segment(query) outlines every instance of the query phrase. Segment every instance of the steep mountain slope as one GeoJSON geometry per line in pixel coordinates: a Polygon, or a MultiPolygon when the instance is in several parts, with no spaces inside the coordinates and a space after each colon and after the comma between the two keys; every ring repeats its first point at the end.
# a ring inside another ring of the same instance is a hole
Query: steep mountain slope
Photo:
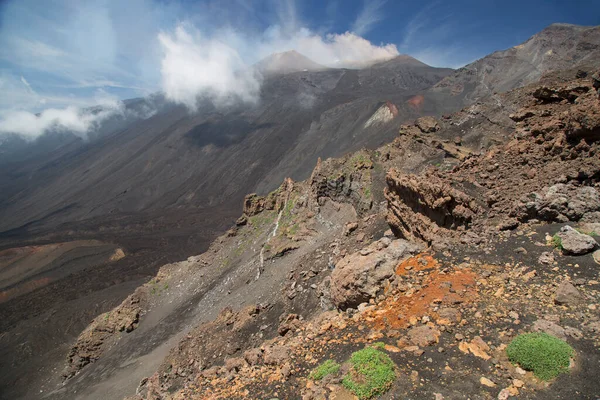
{"type": "Polygon", "coordinates": [[[460,101],[465,105],[470,104],[480,98],[499,92],[504,92],[536,81],[547,72],[582,66],[596,65],[600,60],[600,27],[588,27],[566,24],[553,24],[533,36],[525,42],[509,49],[495,52],[456,71],[436,84],[434,88],[429,91],[433,99],[438,102],[440,107],[444,104],[460,101]]]}
{"type": "MultiPolygon", "coordinates": [[[[362,70],[331,70],[319,72],[304,72],[268,77],[263,86],[260,106],[253,107],[242,105],[221,112],[206,103],[198,114],[191,115],[182,107],[168,108],[147,119],[76,149],[45,165],[37,165],[26,173],[30,183],[26,189],[5,200],[2,205],[0,229],[6,231],[28,225],[28,231],[56,226],[61,223],[88,219],[108,214],[138,212],[142,210],[190,207],[205,207],[230,201],[234,203],[261,184],[268,190],[276,186],[281,178],[270,179],[271,172],[284,157],[294,158],[296,162],[287,173],[293,177],[303,177],[318,156],[332,156],[389,138],[389,133],[382,129],[363,132],[365,123],[377,109],[382,101],[402,102],[416,91],[426,89],[448,74],[450,70],[433,68],[401,60],[381,67],[362,70]],[[314,123],[328,124],[326,135],[335,142],[335,147],[314,141],[309,150],[301,152],[294,147],[309,134],[314,123]]],[[[400,112],[399,118],[412,116],[411,109],[407,108],[400,112]]]]}
{"type": "Polygon", "coordinates": [[[597,265],[591,252],[600,246],[596,238],[573,230],[591,245],[580,255],[569,254],[569,247],[554,249],[549,234],[565,232],[564,222],[586,233],[598,228],[600,208],[600,103],[590,78],[575,78],[577,70],[570,70],[567,81],[555,74],[541,82],[483,102],[477,115],[464,110],[439,121],[417,120],[415,124],[405,125],[393,143],[317,163],[309,179],[302,182],[286,181],[268,196],[247,195],[242,217],[203,254],[163,267],[156,278],[139,288],[115,310],[95,318],[74,344],[67,361],[66,385],[57,385],[58,375],[47,383],[48,399],[120,397],[129,392],[133,399],[353,398],[347,376],[353,377],[348,360],[353,351],[372,346],[387,354],[395,365],[392,382],[383,388],[391,393],[382,397],[506,399],[518,395],[533,399],[590,397],[599,390],[593,366],[600,360],[597,265]],[[543,331],[567,341],[575,350],[572,364],[558,380],[547,383],[507,359],[505,347],[519,333],[543,331]],[[494,129],[502,114],[509,122],[498,133],[499,144],[482,153],[456,139],[468,136],[471,129],[494,129]],[[323,381],[310,374],[319,364],[331,358],[342,366],[323,381]]]}
{"type": "MultiPolygon", "coordinates": [[[[405,56],[361,70],[300,71],[266,78],[260,104],[255,107],[239,106],[219,111],[207,104],[194,116],[181,107],[171,106],[145,120],[89,142],[18,167],[20,175],[5,174],[11,192],[0,203],[0,245],[2,249],[37,243],[55,243],[75,239],[94,239],[117,244],[125,250],[126,258],[81,271],[0,305],[2,369],[7,371],[0,383],[14,399],[26,391],[35,398],[43,381],[43,390],[54,389],[67,348],[92,317],[115,306],[161,265],[200,252],[238,216],[242,198],[249,192],[266,193],[278,187],[285,176],[309,181],[294,186],[294,202],[286,209],[282,194],[286,184],[267,199],[250,198],[240,225],[217,240],[208,254],[174,266],[180,268],[166,284],[153,281],[144,288],[159,311],[140,319],[146,310],[134,295],[127,313],[97,318],[81,343],[84,353],[71,352],[71,367],[84,369],[65,388],[50,395],[56,398],[106,398],[106,389],[116,396],[132,393],[139,379],[152,373],[169,350],[194,326],[215,316],[222,306],[293,300],[291,309],[278,305],[256,328],[252,344],[273,333],[281,310],[315,311],[323,296],[311,298],[312,276],[331,267],[328,250],[343,244],[338,256],[352,253],[373,237],[379,238],[385,229],[382,214],[384,171],[391,167],[416,174],[431,164],[451,169],[491,145],[504,143],[514,132],[514,121],[507,116],[522,106],[503,96],[488,97],[451,118],[429,126],[424,134],[413,135],[414,127],[401,129],[407,134],[375,152],[363,152],[315,165],[319,157],[339,156],[365,146],[373,149],[398,137],[398,124],[418,116],[459,109],[468,101],[465,90],[455,97],[448,88],[430,88],[453,71],[432,68],[405,56]],[[363,236],[351,236],[341,225],[356,213],[365,218],[363,236]],[[98,354],[86,352],[88,343],[109,355],[86,367],[98,354]],[[296,284],[288,290],[285,273],[293,273],[296,284]],[[10,185],[26,176],[28,185],[10,185]],[[277,286],[287,293],[280,299],[277,286]],[[311,265],[321,267],[309,273],[311,265]],[[130,336],[125,332],[138,326],[130,336]]],[[[571,45],[579,42],[577,34],[566,38],[571,45]]],[[[191,369],[203,365],[186,359],[191,369]]],[[[592,49],[585,57],[595,57],[598,53],[592,49]]],[[[584,57],[576,55],[574,64],[584,57]]]]}

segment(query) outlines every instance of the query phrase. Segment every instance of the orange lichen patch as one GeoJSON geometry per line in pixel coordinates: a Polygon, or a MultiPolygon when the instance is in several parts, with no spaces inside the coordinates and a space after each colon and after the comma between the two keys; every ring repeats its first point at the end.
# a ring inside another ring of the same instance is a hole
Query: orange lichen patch
{"type": "Polygon", "coordinates": [[[45,286],[52,282],[52,278],[47,277],[42,278],[26,282],[24,284],[8,289],[4,291],[0,292],[0,304],[20,295],[24,294],[45,286]]]}
{"type": "Polygon", "coordinates": [[[429,254],[425,253],[422,253],[407,259],[400,263],[396,269],[396,274],[401,276],[405,275],[410,271],[423,271],[427,270],[436,269],[439,263],[429,254]]]}
{"type": "Polygon", "coordinates": [[[409,99],[407,102],[410,106],[416,109],[420,109],[423,104],[424,100],[424,96],[422,95],[416,95],[409,99]]]}
{"type": "Polygon", "coordinates": [[[404,294],[389,297],[377,305],[375,309],[367,311],[364,315],[364,319],[376,330],[401,329],[408,327],[411,321],[433,313],[431,309],[432,305],[450,306],[473,301],[478,295],[476,287],[476,274],[469,269],[465,269],[446,274],[434,271],[423,283],[423,289],[413,292],[409,291],[404,294]]]}

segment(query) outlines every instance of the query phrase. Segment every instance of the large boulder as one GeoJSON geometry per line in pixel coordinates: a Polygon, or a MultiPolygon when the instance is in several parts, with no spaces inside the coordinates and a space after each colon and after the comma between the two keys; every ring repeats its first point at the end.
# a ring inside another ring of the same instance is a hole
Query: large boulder
{"type": "Polygon", "coordinates": [[[597,245],[595,239],[588,235],[581,233],[569,226],[563,226],[557,235],[561,242],[562,249],[565,253],[575,255],[582,255],[591,252],[597,245]]]}
{"type": "Polygon", "coordinates": [[[399,262],[421,250],[418,245],[402,240],[392,240],[388,238],[382,238],[367,247],[340,260],[336,265],[331,276],[330,292],[333,303],[339,308],[344,309],[351,307],[356,307],[363,302],[367,302],[383,289],[383,282],[392,277],[399,262]]]}
{"type": "Polygon", "coordinates": [[[439,342],[440,332],[436,327],[427,325],[420,326],[411,328],[408,332],[408,337],[411,343],[418,346],[423,347],[433,345],[439,342]]]}

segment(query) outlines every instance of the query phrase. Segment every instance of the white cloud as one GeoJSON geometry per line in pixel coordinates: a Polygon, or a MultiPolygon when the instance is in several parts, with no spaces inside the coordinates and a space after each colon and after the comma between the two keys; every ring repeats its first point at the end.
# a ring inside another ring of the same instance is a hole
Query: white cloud
{"type": "Polygon", "coordinates": [[[198,96],[204,95],[209,97],[218,105],[226,105],[238,100],[246,102],[257,102],[260,90],[260,80],[245,64],[236,50],[223,41],[204,37],[198,32],[180,24],[173,34],[159,33],[159,40],[164,51],[164,56],[161,63],[162,87],[168,99],[178,103],[182,103],[192,110],[197,110],[198,96]]]}
{"type": "Polygon", "coordinates": [[[324,37],[300,32],[297,37],[292,39],[290,43],[300,53],[321,64],[332,67],[354,67],[367,65],[374,62],[389,59],[400,54],[395,45],[391,44],[379,46],[374,45],[367,40],[351,32],[347,32],[342,34],[329,34],[324,37]]]}
{"type": "Polygon", "coordinates": [[[17,133],[26,138],[33,139],[38,137],[48,130],[67,131],[75,134],[86,139],[88,133],[92,130],[97,128],[102,121],[120,111],[120,108],[105,107],[101,110],[93,113],[90,111],[85,111],[75,107],[71,106],[63,109],[59,109],[49,108],[38,114],[19,110],[3,111],[0,115],[0,133],[17,133]]]}
{"type": "Polygon", "coordinates": [[[100,123],[110,116],[117,114],[123,115],[125,111],[122,102],[99,88],[91,98],[82,99],[51,97],[47,98],[38,94],[31,86],[26,78],[22,76],[18,79],[7,74],[1,74],[0,79],[0,90],[8,96],[0,98],[0,134],[14,133],[29,139],[34,139],[49,130],[68,131],[81,137],[85,138],[89,132],[97,128],[100,123]],[[62,108],[53,107],[46,109],[39,113],[35,113],[27,110],[43,106],[48,102],[55,104],[65,104],[62,108]],[[101,106],[93,109],[89,108],[95,105],[101,106]]]}

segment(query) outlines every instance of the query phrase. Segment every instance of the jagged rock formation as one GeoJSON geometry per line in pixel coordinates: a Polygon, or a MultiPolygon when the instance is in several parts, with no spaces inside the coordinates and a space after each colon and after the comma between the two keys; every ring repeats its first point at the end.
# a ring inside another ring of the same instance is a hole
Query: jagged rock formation
{"type": "Polygon", "coordinates": [[[309,179],[312,190],[313,197],[319,205],[323,199],[333,199],[339,201],[350,201],[359,213],[363,213],[370,210],[373,206],[374,197],[373,192],[371,187],[374,164],[369,153],[365,151],[360,151],[340,159],[329,159],[325,161],[318,160],[316,165],[309,179]]]}
{"type": "Polygon", "coordinates": [[[116,309],[96,317],[92,322],[81,334],[78,338],[76,343],[72,346],[68,355],[68,363],[67,367],[63,373],[64,378],[67,379],[72,377],[88,364],[94,362],[99,359],[108,348],[113,345],[117,335],[121,332],[129,333],[134,330],[139,322],[140,315],[146,304],[148,294],[145,287],[140,287],[131,295],[119,305],[116,309]]]}
{"type": "Polygon", "coordinates": [[[415,121],[415,125],[419,128],[422,133],[429,133],[438,131],[440,128],[438,122],[435,118],[428,116],[427,117],[423,117],[419,118],[415,121]]]}
{"type": "MultiPolygon", "coordinates": [[[[482,232],[493,231],[497,226],[501,229],[513,229],[521,222],[536,219],[567,222],[594,219],[598,210],[597,184],[599,180],[600,162],[599,154],[600,122],[596,117],[599,107],[590,79],[582,78],[566,82],[548,77],[548,84],[519,89],[504,96],[504,101],[513,102],[516,111],[510,117],[516,122],[514,136],[508,143],[479,156],[467,155],[461,165],[451,166],[449,171],[431,170],[419,175],[408,175],[392,170],[387,177],[388,220],[395,231],[402,236],[421,239],[427,242],[447,243],[448,239],[460,237],[465,240],[480,241],[482,232]],[[478,233],[469,233],[473,228],[478,233]]],[[[410,134],[412,127],[403,129],[404,134],[410,134]]],[[[453,120],[444,123],[451,126],[453,120]]],[[[444,135],[444,128],[439,134],[444,135]]]]}
{"type": "Polygon", "coordinates": [[[419,240],[423,240],[429,244],[436,239],[453,237],[455,231],[463,232],[470,228],[476,214],[484,210],[477,203],[474,198],[456,189],[452,188],[450,184],[433,175],[426,175],[420,176],[400,174],[392,169],[386,176],[387,186],[385,196],[388,202],[388,215],[387,219],[393,231],[402,237],[419,240]]]}

